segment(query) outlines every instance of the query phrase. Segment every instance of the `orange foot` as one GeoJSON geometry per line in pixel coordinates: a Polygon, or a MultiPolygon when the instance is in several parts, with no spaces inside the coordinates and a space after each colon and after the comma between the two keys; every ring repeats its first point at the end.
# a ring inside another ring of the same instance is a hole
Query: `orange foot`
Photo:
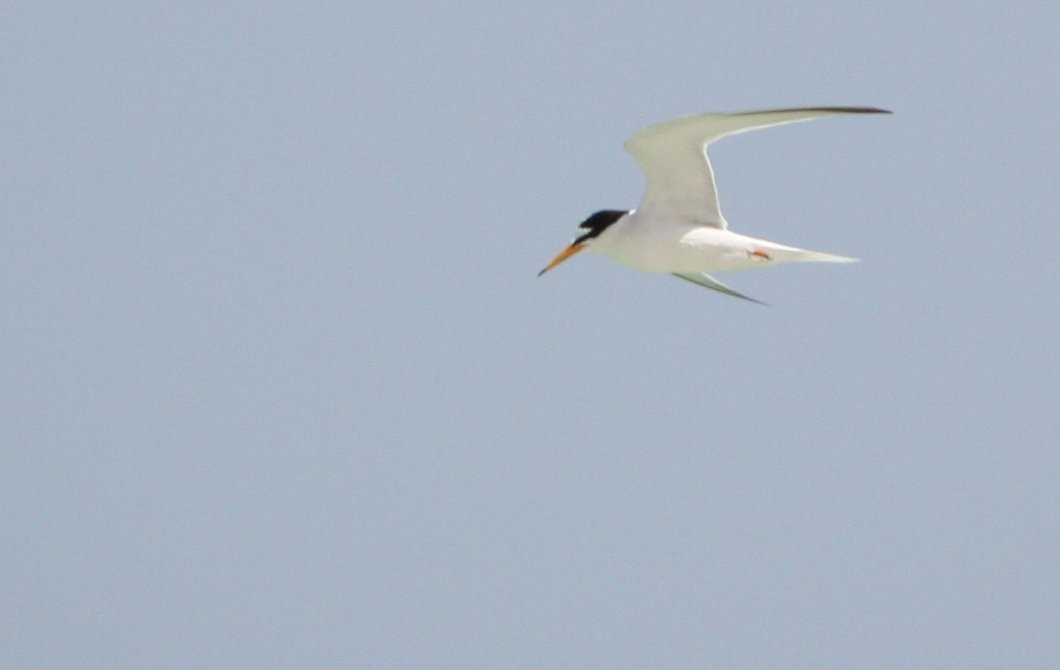
{"type": "Polygon", "coordinates": [[[765,252],[758,249],[752,249],[747,252],[749,257],[758,257],[767,260],[771,260],[770,256],[765,252]]]}

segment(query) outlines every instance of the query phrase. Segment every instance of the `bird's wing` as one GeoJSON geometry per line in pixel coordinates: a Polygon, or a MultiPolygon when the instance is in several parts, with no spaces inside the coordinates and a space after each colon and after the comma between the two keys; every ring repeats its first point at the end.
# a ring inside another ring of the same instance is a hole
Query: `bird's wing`
{"type": "Polygon", "coordinates": [[[672,273],[674,276],[699,285],[728,295],[746,300],[763,305],[767,304],[738,292],[734,290],[705,273],[672,273]]]}
{"type": "Polygon", "coordinates": [[[636,211],[648,219],[659,217],[726,229],[727,225],[720,211],[713,172],[706,151],[710,143],[723,137],[755,129],[796,122],[832,115],[863,113],[890,113],[885,110],[866,107],[821,107],[712,114],[684,117],[649,126],[630,137],[623,145],[634,158],[646,176],[646,190],[636,211]]]}

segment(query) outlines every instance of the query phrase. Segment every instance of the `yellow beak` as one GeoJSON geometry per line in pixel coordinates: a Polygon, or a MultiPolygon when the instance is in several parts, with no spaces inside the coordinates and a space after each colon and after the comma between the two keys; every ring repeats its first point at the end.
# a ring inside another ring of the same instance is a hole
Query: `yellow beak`
{"type": "Polygon", "coordinates": [[[560,252],[544,269],[540,271],[538,275],[539,277],[548,271],[557,266],[572,256],[583,250],[585,246],[584,244],[571,244],[560,252]]]}

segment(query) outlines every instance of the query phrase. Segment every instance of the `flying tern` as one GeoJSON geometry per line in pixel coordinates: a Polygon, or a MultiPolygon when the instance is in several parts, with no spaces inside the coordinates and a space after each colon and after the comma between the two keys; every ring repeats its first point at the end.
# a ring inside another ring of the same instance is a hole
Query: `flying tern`
{"type": "Polygon", "coordinates": [[[717,139],[751,130],[836,115],[891,113],[882,109],[867,107],[819,107],[708,114],[683,117],[650,126],[630,137],[624,145],[646,176],[646,189],[638,206],[631,210],[602,210],[590,215],[578,228],[576,237],[538,275],[542,275],[582,250],[599,253],[630,267],[644,271],[665,272],[728,295],[759,303],[714,279],[709,273],[770,266],[788,262],[854,262],[853,258],[801,249],[732,232],[720,210],[713,172],[706,150],[717,139]]]}

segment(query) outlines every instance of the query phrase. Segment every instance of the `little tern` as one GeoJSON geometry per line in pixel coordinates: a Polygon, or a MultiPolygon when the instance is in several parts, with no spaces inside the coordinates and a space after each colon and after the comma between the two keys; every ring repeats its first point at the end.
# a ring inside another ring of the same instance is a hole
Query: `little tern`
{"type": "Polygon", "coordinates": [[[602,210],[590,215],[578,228],[576,237],[539,273],[538,277],[583,250],[599,253],[630,267],[644,271],[668,273],[716,291],[754,302],[761,302],[733,290],[712,277],[709,273],[769,266],[789,262],[855,262],[853,258],[801,249],[732,232],[720,210],[713,172],[706,150],[717,139],[751,130],[836,115],[892,113],[886,110],[870,107],[818,107],[707,114],[683,117],[650,126],[630,137],[624,145],[646,176],[646,189],[638,206],[632,210],[602,210]]]}

